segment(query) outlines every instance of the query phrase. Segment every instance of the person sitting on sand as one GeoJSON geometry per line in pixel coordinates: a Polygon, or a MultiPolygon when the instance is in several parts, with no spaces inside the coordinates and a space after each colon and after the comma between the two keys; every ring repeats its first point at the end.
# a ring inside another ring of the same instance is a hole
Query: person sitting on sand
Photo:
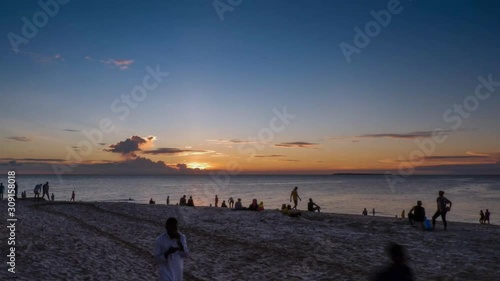
{"type": "Polygon", "coordinates": [[[490,224],[490,213],[488,209],[486,209],[484,222],[490,224]]]}
{"type": "Polygon", "coordinates": [[[257,211],[263,211],[264,209],[264,203],[261,201],[258,205],[257,211]]]}
{"type": "Polygon", "coordinates": [[[281,211],[288,209],[287,208],[286,204],[282,204],[281,209],[281,211]]]}
{"type": "Polygon", "coordinates": [[[185,235],[178,231],[178,222],[176,218],[171,217],[167,219],[165,226],[167,232],[157,237],[155,244],[154,259],[156,264],[159,265],[159,281],[177,281],[183,280],[183,267],[185,258],[189,257],[189,252],[186,241],[185,235]]]}
{"type": "Polygon", "coordinates": [[[187,202],[187,206],[194,207],[194,200],[193,202],[192,196],[190,196],[187,202]]]}
{"type": "Polygon", "coordinates": [[[439,195],[437,199],[436,198],[437,206],[437,210],[435,214],[433,215],[432,220],[433,230],[435,227],[437,217],[441,216],[445,230],[447,230],[447,225],[446,216],[447,212],[451,210],[452,202],[445,197],[444,196],[444,191],[439,191],[439,195]],[[449,207],[447,206],[449,203],[449,207]]]}
{"type": "Polygon", "coordinates": [[[422,201],[418,200],[416,206],[412,207],[408,214],[408,218],[411,226],[412,224],[413,226],[413,222],[419,222],[422,227],[425,220],[425,208],[422,207],[422,201]]]}
{"type": "Polygon", "coordinates": [[[51,196],[51,201],[54,201],[55,200],[55,196],[53,192],[51,196]]]}
{"type": "Polygon", "coordinates": [[[387,252],[390,257],[392,261],[391,265],[373,275],[370,279],[370,281],[414,281],[413,271],[406,265],[406,254],[404,249],[402,246],[395,243],[391,243],[387,248],[387,252]]]}
{"type": "Polygon", "coordinates": [[[480,224],[484,224],[485,220],[485,216],[482,209],[481,211],[480,209],[480,218],[479,220],[480,224]]]}
{"type": "Polygon", "coordinates": [[[222,208],[227,208],[227,206],[225,201],[224,199],[221,205],[222,208]]]}
{"type": "Polygon", "coordinates": [[[228,200],[229,208],[234,208],[234,201],[233,197],[230,197],[228,200]]]}
{"type": "Polygon", "coordinates": [[[297,198],[298,199],[301,201],[300,195],[299,197],[298,193],[298,187],[295,187],[291,193],[290,196],[290,201],[291,203],[293,198],[294,205],[293,209],[297,209],[298,202],[297,198]]]}
{"type": "Polygon", "coordinates": [[[296,210],[292,209],[291,205],[287,205],[287,215],[289,215],[291,217],[298,217],[302,215],[302,213],[298,210],[296,210]]]}
{"type": "Polygon", "coordinates": [[[151,198],[149,202],[149,204],[155,204],[155,201],[151,198]]]}
{"type": "Polygon", "coordinates": [[[253,199],[251,204],[249,205],[248,210],[257,211],[258,207],[257,199],[253,199]]]}
{"type": "Polygon", "coordinates": [[[238,210],[245,210],[245,209],[242,204],[241,199],[242,198],[238,198],[236,203],[235,204],[235,208],[233,209],[238,210]]]}
{"type": "Polygon", "coordinates": [[[362,215],[367,216],[368,214],[367,210],[365,207],[362,213],[362,215]]]}
{"type": "Polygon", "coordinates": [[[70,201],[75,201],[75,192],[73,189],[72,194],[70,201]]]}
{"type": "Polygon", "coordinates": [[[182,195],[184,196],[181,198],[179,202],[179,206],[186,206],[186,195],[182,195]]]}
{"type": "Polygon", "coordinates": [[[313,212],[318,211],[319,214],[320,212],[321,207],[315,203],[313,202],[312,198],[309,198],[308,207],[308,211],[313,212]]]}

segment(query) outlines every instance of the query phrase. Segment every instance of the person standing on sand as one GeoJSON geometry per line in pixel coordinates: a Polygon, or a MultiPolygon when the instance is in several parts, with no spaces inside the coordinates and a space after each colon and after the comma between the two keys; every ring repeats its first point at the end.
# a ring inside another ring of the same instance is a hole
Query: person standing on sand
{"type": "Polygon", "coordinates": [[[3,196],[5,188],[3,184],[3,183],[0,183],[0,200],[3,200],[4,196],[4,194],[3,196]]]}
{"type": "Polygon", "coordinates": [[[367,210],[365,207],[362,213],[362,215],[367,216],[368,214],[367,210]]]}
{"type": "Polygon", "coordinates": [[[433,230],[435,229],[436,219],[440,216],[441,216],[444,226],[444,230],[447,230],[447,228],[446,213],[451,210],[452,202],[445,197],[444,196],[444,191],[439,191],[439,195],[437,199],[436,198],[437,206],[437,210],[435,214],[434,214],[432,218],[433,230]],[[449,203],[449,207],[447,206],[449,203]]]}
{"type": "Polygon", "coordinates": [[[70,201],[75,201],[75,192],[73,189],[72,194],[70,201]]]}
{"type": "Polygon", "coordinates": [[[480,218],[479,220],[480,224],[484,224],[485,222],[485,216],[482,209],[481,211],[480,209],[480,218]]]}
{"type": "Polygon", "coordinates": [[[405,211],[403,208],[401,215],[402,218],[405,219],[405,211]]]}
{"type": "Polygon", "coordinates": [[[51,196],[51,201],[54,201],[55,200],[55,196],[53,192],[51,196]]]}
{"type": "Polygon", "coordinates": [[[375,208],[373,208],[372,211],[372,215],[375,216],[375,208]]]}
{"type": "Polygon", "coordinates": [[[228,200],[229,208],[233,208],[234,206],[234,201],[233,197],[230,197],[228,200]]]}
{"type": "Polygon", "coordinates": [[[293,209],[297,209],[298,202],[297,198],[298,199],[301,201],[300,195],[299,197],[298,193],[298,187],[295,187],[291,193],[290,197],[290,201],[291,203],[293,198],[294,205],[293,209]]]}
{"type": "Polygon", "coordinates": [[[170,202],[169,196],[167,196],[166,203],[168,206],[170,202]]]}
{"type": "Polygon", "coordinates": [[[484,222],[486,223],[487,221],[489,225],[490,223],[490,213],[488,209],[486,209],[484,222]]]}
{"type": "Polygon", "coordinates": [[[176,218],[171,217],[167,219],[165,227],[167,232],[156,238],[154,254],[155,263],[159,266],[159,281],[183,281],[183,271],[184,259],[188,257],[189,253],[185,235],[178,231],[178,222],[176,218]]]}
{"type": "Polygon", "coordinates": [[[395,243],[391,243],[387,248],[387,252],[392,260],[392,264],[380,271],[373,275],[370,279],[370,281],[415,281],[412,270],[406,265],[406,254],[404,248],[400,245],[395,243]]]}
{"type": "Polygon", "coordinates": [[[218,207],[218,202],[219,200],[217,195],[215,195],[215,207],[218,207]]]}
{"type": "Polygon", "coordinates": [[[46,194],[47,196],[47,200],[50,201],[49,190],[49,184],[47,181],[43,186],[43,190],[42,199],[46,198],[45,197],[46,194]]]}

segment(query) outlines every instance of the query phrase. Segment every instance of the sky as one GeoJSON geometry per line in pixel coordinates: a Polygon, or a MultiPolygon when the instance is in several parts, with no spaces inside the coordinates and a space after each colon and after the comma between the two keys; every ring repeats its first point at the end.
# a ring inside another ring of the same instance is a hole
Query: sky
{"type": "Polygon", "coordinates": [[[500,174],[499,118],[500,114],[500,18],[498,1],[251,1],[247,0],[183,1],[61,1],[9,1],[0,3],[0,81],[1,85],[0,166],[2,171],[14,170],[28,174],[118,174],[122,173],[183,174],[199,173],[266,174],[395,173],[402,174],[500,174]]]}

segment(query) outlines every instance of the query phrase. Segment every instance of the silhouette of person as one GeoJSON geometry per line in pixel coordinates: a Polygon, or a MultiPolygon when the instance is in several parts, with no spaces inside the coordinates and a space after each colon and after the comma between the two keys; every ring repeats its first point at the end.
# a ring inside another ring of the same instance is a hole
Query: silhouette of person
{"type": "Polygon", "coordinates": [[[75,192],[73,189],[70,201],[75,201],[75,192]]]}
{"type": "Polygon", "coordinates": [[[186,195],[182,195],[184,196],[180,199],[179,206],[186,206],[186,195]]]}
{"type": "Polygon", "coordinates": [[[482,209],[481,211],[480,209],[480,217],[479,221],[481,224],[485,223],[485,216],[482,209]]]}
{"type": "Polygon", "coordinates": [[[169,196],[167,196],[166,200],[166,204],[169,205],[170,201],[169,196]]]}
{"type": "Polygon", "coordinates": [[[189,252],[186,241],[185,235],[178,231],[178,222],[176,218],[172,217],[167,219],[165,226],[166,232],[156,238],[154,256],[155,263],[159,266],[159,280],[164,281],[172,281],[183,280],[183,273],[184,259],[189,256],[189,252]]]}
{"type": "Polygon", "coordinates": [[[151,198],[149,202],[149,204],[155,204],[155,201],[151,198]]]}
{"type": "Polygon", "coordinates": [[[233,197],[230,197],[228,200],[229,208],[234,208],[234,201],[233,197]]]}
{"type": "Polygon", "coordinates": [[[0,200],[3,200],[4,196],[5,187],[4,187],[3,183],[0,183],[0,200]]]}
{"type": "Polygon", "coordinates": [[[373,208],[372,211],[372,215],[375,216],[375,212],[376,214],[375,209],[376,208],[373,208]]]}
{"type": "Polygon", "coordinates": [[[293,198],[294,205],[293,209],[297,209],[298,200],[296,199],[299,199],[301,201],[300,195],[299,197],[298,193],[298,187],[295,187],[291,193],[290,196],[290,201],[291,203],[293,198]]]}
{"type": "Polygon", "coordinates": [[[413,271],[406,265],[406,254],[404,248],[400,245],[395,243],[391,243],[387,248],[387,252],[390,258],[391,258],[392,264],[381,270],[375,274],[370,278],[370,281],[414,281],[413,271]]]}
{"type": "Polygon", "coordinates": [[[408,218],[411,225],[413,225],[413,222],[420,222],[422,227],[425,220],[425,208],[422,207],[422,201],[418,200],[416,206],[412,207],[408,214],[408,218]]]}
{"type": "Polygon", "coordinates": [[[444,230],[447,230],[447,228],[446,213],[451,210],[452,202],[445,197],[444,196],[444,191],[439,191],[439,195],[437,199],[436,198],[437,206],[437,210],[435,214],[433,215],[432,219],[433,229],[435,228],[436,220],[440,215],[441,217],[443,222],[444,228],[444,230]],[[446,206],[449,204],[449,207],[446,206]]]}
{"type": "Polygon", "coordinates": [[[46,198],[45,197],[46,194],[47,196],[47,200],[51,201],[50,200],[49,191],[49,182],[46,182],[43,186],[43,190],[42,199],[46,198]]]}
{"type": "Polygon", "coordinates": [[[194,202],[192,198],[192,196],[190,196],[188,200],[187,205],[188,206],[194,207],[194,202]]]}
{"type": "Polygon", "coordinates": [[[242,198],[238,198],[236,203],[235,204],[235,208],[233,209],[238,210],[243,210],[245,209],[242,204],[241,199],[242,198]]]}
{"type": "Polygon", "coordinates": [[[321,207],[315,203],[313,202],[312,198],[309,198],[308,207],[308,211],[313,212],[318,211],[319,214],[320,212],[321,207]]]}
{"type": "Polygon", "coordinates": [[[39,201],[40,197],[39,195],[40,191],[40,188],[41,184],[37,184],[34,189],[34,199],[35,201],[39,201]]]}
{"type": "Polygon", "coordinates": [[[490,223],[490,213],[488,209],[486,209],[484,222],[486,223],[487,221],[489,225],[490,223]]]}
{"type": "Polygon", "coordinates": [[[226,202],[224,199],[221,205],[222,208],[227,208],[226,202]]]}
{"type": "Polygon", "coordinates": [[[405,211],[403,208],[401,215],[401,216],[404,220],[405,216],[405,211]]]}
{"type": "Polygon", "coordinates": [[[365,217],[366,216],[368,215],[367,209],[365,207],[362,213],[365,217]]]}
{"type": "Polygon", "coordinates": [[[264,209],[264,203],[261,201],[258,205],[257,211],[263,211],[264,209]]]}
{"type": "Polygon", "coordinates": [[[215,195],[215,207],[218,207],[218,202],[219,200],[217,195],[215,195]]]}
{"type": "Polygon", "coordinates": [[[53,192],[51,196],[51,201],[55,201],[55,196],[53,192]]]}

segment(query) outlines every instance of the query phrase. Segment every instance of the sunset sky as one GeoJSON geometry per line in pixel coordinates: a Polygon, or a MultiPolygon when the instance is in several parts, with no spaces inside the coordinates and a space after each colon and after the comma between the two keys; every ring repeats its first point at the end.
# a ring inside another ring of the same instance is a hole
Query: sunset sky
{"type": "Polygon", "coordinates": [[[0,81],[1,85],[0,166],[2,171],[15,170],[21,173],[173,173],[194,173],[203,170],[236,170],[243,173],[325,174],[343,172],[395,172],[411,158],[416,174],[500,174],[500,26],[499,1],[401,1],[396,15],[372,37],[366,46],[355,47],[356,26],[364,33],[368,22],[375,21],[371,11],[387,10],[389,1],[244,1],[232,8],[226,0],[216,1],[177,1],[73,1],[48,8],[59,10],[34,32],[25,24],[43,21],[44,9],[35,1],[3,1],[0,10],[0,81]],[[343,42],[358,49],[347,60],[340,46],[343,42]],[[431,138],[434,129],[442,129],[439,143],[431,138]],[[221,6],[230,9],[221,14],[221,6]]]}

